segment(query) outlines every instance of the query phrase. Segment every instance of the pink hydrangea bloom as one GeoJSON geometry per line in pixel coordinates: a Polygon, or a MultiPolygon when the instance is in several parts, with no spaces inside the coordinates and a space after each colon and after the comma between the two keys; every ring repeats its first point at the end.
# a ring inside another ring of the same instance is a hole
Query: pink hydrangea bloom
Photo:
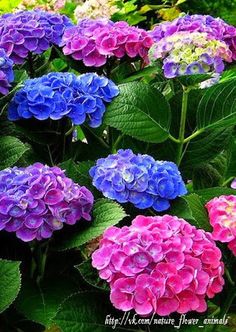
{"type": "Polygon", "coordinates": [[[213,232],[212,235],[214,239],[223,242],[229,243],[228,247],[233,253],[236,257],[236,196],[232,195],[226,196],[223,195],[219,197],[216,197],[208,202],[206,205],[209,214],[210,222],[213,228],[213,232]]]}
{"type": "Polygon", "coordinates": [[[203,312],[207,309],[206,297],[212,298],[217,293],[221,292],[224,284],[223,274],[224,266],[221,260],[221,253],[212,238],[211,234],[196,228],[184,220],[170,215],[152,217],[138,216],[133,221],[131,226],[117,227],[110,227],[104,232],[99,248],[92,254],[92,264],[99,272],[100,277],[108,282],[111,288],[110,299],[115,307],[123,311],[134,309],[139,315],[146,316],[156,313],[164,317],[174,312],[185,313],[192,311],[203,312]]]}
{"type": "Polygon", "coordinates": [[[83,19],[78,22],[78,25],[66,30],[64,34],[61,46],[63,46],[63,51],[65,55],[71,55],[76,60],[82,60],[85,66],[92,66],[99,67],[103,65],[107,62],[108,57],[115,57],[119,59],[126,55],[130,58],[140,57],[146,62],[148,62],[148,51],[153,43],[152,39],[146,31],[142,29],[128,25],[128,23],[122,21],[114,23],[111,21],[104,19],[99,19],[95,20],[89,19],[83,19]]]}

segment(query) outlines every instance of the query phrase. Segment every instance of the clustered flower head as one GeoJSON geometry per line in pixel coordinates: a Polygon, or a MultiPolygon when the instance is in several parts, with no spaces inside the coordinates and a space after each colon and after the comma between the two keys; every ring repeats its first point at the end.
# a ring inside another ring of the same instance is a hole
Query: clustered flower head
{"type": "Polygon", "coordinates": [[[140,57],[146,62],[148,62],[148,51],[153,42],[152,39],[145,30],[133,26],[129,26],[128,23],[122,21],[113,23],[114,22],[103,19],[93,20],[85,19],[80,21],[79,21],[77,26],[66,29],[63,38],[61,46],[63,46],[63,51],[65,55],[71,55],[76,60],[82,60],[85,65],[99,67],[105,64],[108,58],[113,57],[120,59],[126,55],[130,58],[140,57]]]}
{"type": "Polygon", "coordinates": [[[93,185],[102,192],[105,197],[116,200],[121,203],[130,202],[136,207],[140,209],[152,208],[157,211],[162,211],[167,210],[170,206],[170,201],[179,196],[186,194],[187,191],[178,168],[173,162],[161,161],[155,161],[150,155],[136,155],[129,149],[124,150],[120,149],[116,154],[110,155],[106,158],[98,159],[95,166],[90,169],[90,175],[93,179],[93,185]]]}
{"type": "Polygon", "coordinates": [[[208,73],[221,73],[224,69],[224,61],[228,62],[232,62],[232,53],[226,43],[222,41],[214,39],[213,37],[203,32],[177,32],[169,36],[165,37],[151,47],[149,54],[150,60],[154,61],[159,59],[163,60],[163,65],[164,75],[168,78],[172,78],[177,76],[208,73]]]}
{"type": "Polygon", "coordinates": [[[0,171],[0,229],[10,232],[16,232],[17,237],[26,242],[35,239],[40,240],[46,238],[50,238],[53,232],[62,228],[64,224],[74,225],[78,220],[82,218],[90,220],[90,213],[93,203],[93,195],[86,187],[82,187],[75,183],[69,178],[65,176],[64,171],[57,167],[49,167],[39,163],[36,163],[28,167],[24,168],[15,167],[0,171]]]}
{"type": "Polygon", "coordinates": [[[89,73],[78,76],[72,73],[61,73],[53,72],[38,78],[26,80],[24,85],[21,89],[17,91],[9,105],[8,114],[9,120],[14,121],[24,119],[35,118],[39,120],[45,120],[47,119],[58,120],[66,116],[71,119],[73,125],[79,125],[87,121],[90,127],[97,127],[101,124],[103,115],[106,109],[105,103],[111,102],[114,97],[118,95],[119,91],[116,85],[110,80],[105,77],[93,73],[89,73]]]}
{"type": "Polygon", "coordinates": [[[236,189],[236,178],[232,181],[231,186],[231,188],[236,189]]]}
{"type": "Polygon", "coordinates": [[[4,95],[8,93],[10,87],[10,83],[14,80],[13,65],[13,61],[9,59],[4,50],[0,48],[0,94],[2,94],[4,95]]]}
{"type": "Polygon", "coordinates": [[[232,26],[228,24],[220,18],[215,18],[209,15],[186,15],[176,19],[171,22],[165,22],[158,25],[149,33],[155,42],[159,42],[163,38],[173,35],[174,33],[183,31],[192,33],[193,32],[203,32],[210,36],[214,39],[224,42],[228,45],[232,53],[232,59],[235,60],[236,58],[236,27],[232,26]]]}
{"type": "Polygon", "coordinates": [[[65,5],[66,4],[66,0],[48,0],[47,2],[43,2],[43,3],[39,0],[22,0],[18,6],[17,6],[15,11],[24,10],[28,10],[37,9],[54,12],[61,10],[65,5]]]}
{"type": "Polygon", "coordinates": [[[100,18],[105,18],[110,19],[112,15],[118,11],[119,11],[119,9],[116,5],[116,1],[112,0],[86,0],[85,2],[81,2],[76,8],[74,13],[76,18],[79,20],[80,19],[89,18],[93,19],[100,18]]]}
{"type": "Polygon", "coordinates": [[[0,17],[0,47],[4,49],[9,57],[17,64],[22,64],[30,53],[36,54],[40,54],[47,50],[51,45],[59,45],[61,41],[62,35],[66,27],[72,26],[70,19],[63,15],[36,10],[31,11],[22,11],[14,13],[5,14],[0,17]]]}
{"type": "Polygon", "coordinates": [[[219,197],[216,197],[209,201],[206,205],[209,215],[210,223],[213,227],[213,231],[212,235],[215,240],[227,243],[229,248],[233,253],[236,257],[236,196],[232,195],[226,196],[223,195],[219,197]]]}
{"type": "Polygon", "coordinates": [[[110,227],[104,232],[99,248],[92,254],[92,264],[99,272],[100,277],[108,282],[111,288],[110,299],[115,307],[123,311],[135,310],[138,315],[147,316],[156,313],[161,316],[166,316],[174,312],[183,314],[191,311],[204,312],[207,308],[206,297],[213,298],[215,294],[221,292],[225,281],[222,276],[224,272],[224,266],[221,260],[221,252],[217,247],[210,234],[191,225],[187,222],[174,216],[165,215],[153,217],[138,216],[133,221],[131,226],[117,227],[110,227]]]}

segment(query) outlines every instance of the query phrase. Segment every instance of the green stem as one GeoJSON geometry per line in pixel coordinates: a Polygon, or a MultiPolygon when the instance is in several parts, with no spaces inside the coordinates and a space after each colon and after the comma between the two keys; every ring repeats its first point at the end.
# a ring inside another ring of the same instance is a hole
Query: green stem
{"type": "Polygon", "coordinates": [[[47,147],[49,155],[50,161],[52,166],[54,166],[54,163],[52,155],[50,148],[50,147],[47,143],[47,147]]]}
{"type": "Polygon", "coordinates": [[[33,57],[31,52],[28,53],[28,58],[29,70],[30,78],[34,78],[35,76],[33,61],[33,57]]]}
{"type": "Polygon", "coordinates": [[[213,313],[209,315],[210,318],[213,317],[217,316],[220,312],[220,307],[217,307],[217,308],[213,313]]]}
{"type": "Polygon", "coordinates": [[[198,130],[191,135],[189,136],[185,139],[184,138],[184,143],[187,143],[194,138],[201,134],[201,133],[205,130],[202,129],[198,130]]]}
{"type": "Polygon", "coordinates": [[[76,126],[72,126],[65,134],[65,136],[68,136],[74,131],[75,127],[76,126]]]}
{"type": "Polygon", "coordinates": [[[180,143],[179,139],[177,139],[173,136],[170,134],[169,135],[169,139],[176,143],[180,143]]]}
{"type": "Polygon", "coordinates": [[[112,147],[112,153],[116,153],[117,152],[117,148],[124,135],[119,135],[114,144],[112,147]]]}
{"type": "Polygon", "coordinates": [[[220,318],[224,317],[228,312],[236,296],[236,288],[234,287],[231,288],[233,289],[229,289],[228,295],[222,307],[220,314],[220,318]]]}
{"type": "Polygon", "coordinates": [[[37,278],[37,282],[39,285],[44,276],[45,272],[46,263],[47,259],[47,255],[49,247],[49,243],[47,243],[45,247],[40,246],[39,251],[40,249],[39,258],[39,262],[38,267],[39,273],[37,278]]]}
{"type": "Polygon", "coordinates": [[[228,269],[228,268],[225,267],[225,274],[229,282],[232,286],[235,286],[235,283],[232,278],[228,269]]]}
{"type": "Polygon", "coordinates": [[[179,144],[177,154],[177,158],[176,162],[178,166],[181,163],[183,150],[184,144],[185,130],[187,114],[188,102],[188,97],[190,90],[190,88],[183,87],[182,107],[181,112],[181,116],[179,134],[179,144]]]}
{"type": "Polygon", "coordinates": [[[228,186],[228,183],[232,181],[235,177],[229,177],[228,179],[223,182],[222,186],[225,187],[227,184],[228,186]]]}

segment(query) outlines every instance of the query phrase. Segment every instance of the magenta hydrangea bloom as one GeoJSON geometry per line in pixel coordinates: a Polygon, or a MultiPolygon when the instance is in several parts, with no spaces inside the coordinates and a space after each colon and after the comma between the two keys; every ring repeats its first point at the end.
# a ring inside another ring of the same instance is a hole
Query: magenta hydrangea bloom
{"type": "Polygon", "coordinates": [[[125,311],[133,309],[141,316],[147,316],[156,313],[161,316],[165,316],[174,312],[185,313],[192,311],[203,312],[207,309],[206,298],[213,298],[215,294],[221,292],[224,284],[223,274],[224,266],[221,260],[221,252],[216,246],[210,233],[206,232],[191,225],[187,222],[174,216],[166,215],[153,217],[138,216],[133,221],[131,226],[117,227],[110,227],[104,232],[99,248],[92,254],[92,264],[99,272],[99,276],[110,284],[111,291],[110,296],[111,301],[116,308],[125,311]]]}
{"type": "Polygon", "coordinates": [[[63,51],[65,55],[71,55],[76,60],[82,60],[85,65],[99,67],[105,64],[109,57],[115,57],[120,59],[126,55],[130,58],[141,57],[146,63],[148,60],[148,51],[153,42],[152,39],[145,30],[130,26],[125,22],[120,21],[114,23],[111,21],[103,19],[94,20],[90,19],[84,19],[79,21],[77,26],[66,29],[66,30],[63,36],[61,46],[63,46],[63,51]]]}
{"type": "Polygon", "coordinates": [[[66,27],[69,27],[73,25],[69,18],[63,15],[37,10],[30,11],[22,11],[14,13],[5,14],[0,17],[0,47],[4,49],[9,57],[17,64],[22,64],[28,56],[29,52],[36,54],[40,54],[47,50],[51,46],[60,44],[62,35],[66,27]]]}
{"type": "Polygon", "coordinates": [[[57,167],[49,167],[40,163],[36,163],[28,167],[24,168],[15,167],[0,171],[0,230],[5,230],[9,232],[16,232],[17,237],[26,242],[31,241],[35,239],[40,240],[51,237],[53,232],[62,228],[64,224],[72,225],[82,218],[89,220],[91,219],[90,214],[93,203],[93,195],[86,187],[82,187],[75,183],[69,178],[65,176],[64,171],[57,167]]]}
{"type": "Polygon", "coordinates": [[[236,57],[236,27],[232,26],[228,24],[220,18],[215,18],[209,15],[186,15],[176,19],[171,22],[166,22],[159,24],[151,31],[150,30],[150,35],[156,43],[162,39],[162,38],[173,35],[174,33],[183,31],[190,32],[204,32],[211,36],[215,39],[225,42],[229,46],[232,53],[232,57],[235,61],[236,57]]]}
{"type": "Polygon", "coordinates": [[[206,205],[209,214],[210,224],[212,225],[213,229],[212,235],[214,239],[225,243],[229,243],[228,246],[230,250],[231,250],[236,257],[236,195],[231,195],[227,196],[223,195],[219,197],[216,197],[209,201],[206,205]]]}

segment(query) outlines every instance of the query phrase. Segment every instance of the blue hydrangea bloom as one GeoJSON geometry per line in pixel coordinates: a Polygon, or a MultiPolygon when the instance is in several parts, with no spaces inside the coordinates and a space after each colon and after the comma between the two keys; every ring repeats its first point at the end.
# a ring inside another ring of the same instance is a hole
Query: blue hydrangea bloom
{"type": "Polygon", "coordinates": [[[90,175],[93,179],[93,184],[98,190],[102,192],[105,197],[116,200],[121,203],[131,202],[137,208],[141,209],[152,208],[157,211],[162,211],[167,210],[170,206],[170,201],[187,193],[187,191],[178,168],[173,162],[163,161],[156,161],[149,155],[134,154],[129,148],[125,150],[121,149],[116,154],[110,155],[106,158],[98,159],[95,166],[90,169],[90,175]]]}
{"type": "Polygon", "coordinates": [[[10,86],[9,82],[10,84],[14,79],[13,66],[13,62],[6,54],[4,50],[0,48],[0,94],[2,94],[4,95],[8,93],[10,86]]]}
{"type": "Polygon", "coordinates": [[[17,91],[9,105],[8,115],[9,120],[14,121],[24,119],[35,118],[39,120],[45,120],[49,118],[53,120],[59,120],[65,116],[71,119],[73,125],[79,125],[87,121],[90,127],[97,127],[101,125],[103,115],[106,109],[106,103],[110,102],[119,92],[118,87],[110,80],[103,76],[99,76],[94,73],[90,73],[78,76],[72,73],[50,73],[39,78],[31,79],[27,80],[21,89],[17,91]]]}

